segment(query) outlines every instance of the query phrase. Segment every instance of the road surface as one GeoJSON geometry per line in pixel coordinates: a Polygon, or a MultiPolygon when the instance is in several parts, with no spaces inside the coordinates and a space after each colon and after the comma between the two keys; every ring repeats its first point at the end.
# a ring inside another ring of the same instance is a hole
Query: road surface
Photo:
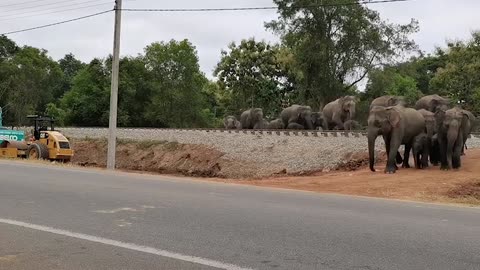
{"type": "Polygon", "coordinates": [[[170,177],[115,173],[0,161],[0,269],[411,269],[480,269],[480,209],[321,194],[199,181],[170,177]]]}

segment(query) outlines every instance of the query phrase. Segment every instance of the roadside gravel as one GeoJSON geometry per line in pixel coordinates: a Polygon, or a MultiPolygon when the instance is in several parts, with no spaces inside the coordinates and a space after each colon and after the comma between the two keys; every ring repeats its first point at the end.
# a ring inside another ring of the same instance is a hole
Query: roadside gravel
{"type": "MultiPolygon", "coordinates": [[[[344,160],[347,154],[367,152],[367,140],[365,136],[355,137],[351,136],[347,137],[341,136],[335,137],[292,135],[258,135],[239,133],[195,131],[148,129],[118,129],[117,137],[121,139],[166,141],[184,144],[199,144],[208,146],[225,153],[224,158],[230,161],[256,165],[260,170],[258,177],[278,173],[286,173],[291,174],[333,169],[344,160]]],[[[108,130],[103,128],[99,129],[83,128],[61,128],[62,133],[69,137],[80,139],[89,138],[107,138],[108,130]]],[[[480,138],[471,138],[467,144],[471,148],[480,148],[480,138]]],[[[382,139],[378,138],[376,143],[378,150],[384,150],[384,145],[382,139]]]]}

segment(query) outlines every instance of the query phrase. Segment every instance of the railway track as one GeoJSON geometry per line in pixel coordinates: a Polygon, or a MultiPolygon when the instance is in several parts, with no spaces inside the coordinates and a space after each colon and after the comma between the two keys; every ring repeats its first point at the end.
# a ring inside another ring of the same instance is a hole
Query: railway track
{"type": "MultiPolygon", "coordinates": [[[[259,135],[284,136],[329,137],[364,137],[368,134],[366,130],[352,130],[348,131],[342,130],[314,130],[270,129],[238,129],[210,128],[118,128],[119,131],[128,133],[130,132],[135,133],[145,131],[145,132],[164,131],[193,132],[218,133],[243,134],[259,135]]],[[[87,131],[103,133],[109,130],[108,128],[102,127],[61,127],[57,129],[69,133],[77,131],[87,131]]],[[[480,138],[480,132],[472,132],[470,137],[480,138]]],[[[17,129],[25,130],[29,130],[28,126],[17,129]]]]}
{"type": "MultiPolygon", "coordinates": [[[[239,130],[235,129],[213,128],[117,128],[123,132],[156,131],[179,131],[177,132],[193,131],[209,133],[222,133],[241,134],[264,135],[291,136],[333,137],[362,137],[367,135],[367,130],[352,130],[348,131],[342,130],[308,130],[264,129],[241,129],[239,130]]],[[[100,130],[104,131],[109,129],[108,128],[98,127],[67,127],[58,129],[63,130],[100,130]]],[[[472,132],[470,137],[480,138],[480,132],[472,132]]]]}

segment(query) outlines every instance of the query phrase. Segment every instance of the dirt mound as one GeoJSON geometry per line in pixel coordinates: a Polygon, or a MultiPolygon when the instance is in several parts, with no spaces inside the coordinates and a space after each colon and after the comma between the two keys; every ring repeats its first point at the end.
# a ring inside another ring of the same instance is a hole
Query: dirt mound
{"type": "MultiPolygon", "coordinates": [[[[202,145],[179,144],[179,143],[163,141],[135,141],[119,140],[117,145],[116,160],[117,169],[141,171],[170,174],[179,174],[188,176],[209,177],[225,177],[229,178],[256,177],[256,173],[261,170],[256,166],[247,162],[232,161],[225,159],[223,153],[212,148],[202,145]]],[[[72,146],[75,150],[75,154],[72,163],[80,166],[97,167],[106,167],[107,153],[107,144],[106,140],[100,140],[86,139],[84,140],[72,140],[72,146]]]]}
{"type": "MultiPolygon", "coordinates": [[[[346,154],[342,160],[343,160],[338,166],[336,169],[338,171],[356,171],[360,169],[367,168],[369,165],[369,154],[366,152],[357,152],[353,153],[350,153],[346,154]]],[[[375,155],[375,162],[376,164],[381,163],[385,163],[387,159],[387,157],[384,151],[375,155]]]]}
{"type": "Polygon", "coordinates": [[[471,182],[462,184],[450,190],[446,193],[447,196],[451,198],[459,198],[468,199],[473,198],[479,200],[480,200],[480,181],[476,180],[471,182]]]}

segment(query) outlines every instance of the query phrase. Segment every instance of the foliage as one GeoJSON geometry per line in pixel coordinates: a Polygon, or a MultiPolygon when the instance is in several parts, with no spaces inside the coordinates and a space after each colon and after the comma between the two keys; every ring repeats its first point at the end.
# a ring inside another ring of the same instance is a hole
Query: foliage
{"type": "Polygon", "coordinates": [[[4,109],[4,121],[6,125],[23,125],[27,123],[26,114],[39,114],[43,113],[47,104],[51,102],[54,98],[53,94],[60,88],[63,74],[57,62],[47,56],[47,51],[27,46],[21,48],[17,47],[15,43],[7,38],[2,36],[0,39],[0,104],[4,109]]]}
{"type": "Polygon", "coordinates": [[[322,1],[320,6],[316,0],[274,0],[279,9],[279,19],[266,24],[267,28],[280,35],[284,45],[291,49],[293,56],[292,64],[298,71],[297,84],[301,101],[315,107],[335,99],[340,96],[347,94],[348,89],[364,79],[369,71],[378,65],[390,62],[401,54],[416,48],[414,42],[407,37],[418,30],[417,22],[413,20],[408,24],[404,25],[392,24],[382,20],[377,12],[369,9],[363,5],[332,5],[338,1],[330,0],[322,1]]]}
{"type": "Polygon", "coordinates": [[[208,123],[207,115],[199,113],[205,104],[204,97],[202,91],[207,81],[203,73],[200,71],[196,49],[188,40],[178,41],[171,40],[169,43],[161,42],[157,42],[150,45],[145,48],[145,55],[144,59],[147,70],[151,73],[150,82],[152,93],[151,98],[147,105],[147,109],[144,115],[146,121],[155,126],[166,127],[201,127],[208,123]]]}
{"type": "Polygon", "coordinates": [[[292,90],[293,90],[286,77],[286,72],[282,69],[278,59],[280,51],[278,46],[273,46],[263,41],[258,42],[253,38],[246,40],[242,40],[239,45],[232,42],[228,47],[228,51],[222,51],[220,60],[213,74],[218,77],[218,81],[221,89],[229,99],[226,110],[230,114],[234,114],[239,115],[243,110],[254,107],[260,107],[264,109],[264,115],[274,117],[279,114],[280,110],[291,103],[292,90]]]}
{"type": "Polygon", "coordinates": [[[66,116],[65,121],[67,125],[90,126],[104,126],[108,124],[109,94],[109,89],[108,70],[104,60],[94,59],[74,77],[72,84],[72,89],[65,94],[61,101],[61,106],[66,112],[66,116]]]}
{"type": "Polygon", "coordinates": [[[54,103],[48,103],[46,106],[45,112],[44,115],[47,116],[51,117],[55,120],[55,124],[58,126],[64,126],[65,121],[66,113],[63,109],[56,107],[58,106],[54,103]]]}
{"type": "Polygon", "coordinates": [[[418,99],[423,95],[417,88],[416,81],[411,77],[407,76],[403,76],[399,74],[395,74],[393,78],[393,82],[387,90],[385,94],[399,96],[403,96],[409,105],[413,106],[418,99]]]}
{"type": "Polygon", "coordinates": [[[465,42],[459,41],[448,44],[448,58],[445,67],[439,69],[430,83],[431,88],[440,94],[450,97],[454,101],[461,105],[466,109],[470,110],[476,114],[480,114],[480,32],[474,32],[471,39],[465,42]]]}

